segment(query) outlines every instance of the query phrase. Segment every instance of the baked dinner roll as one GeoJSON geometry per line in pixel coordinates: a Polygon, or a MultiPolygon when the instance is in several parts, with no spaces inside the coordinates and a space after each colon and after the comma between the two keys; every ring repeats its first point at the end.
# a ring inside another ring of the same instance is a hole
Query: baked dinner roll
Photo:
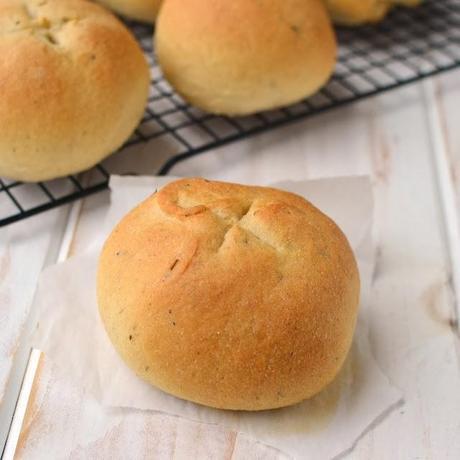
{"type": "Polygon", "coordinates": [[[326,9],[321,0],[274,0],[270,1],[224,0],[166,0],[161,8],[156,25],[155,47],[159,62],[166,77],[175,89],[187,100],[201,109],[217,114],[242,115],[287,105],[302,99],[318,90],[328,79],[334,67],[336,55],[336,41],[326,9]]]}
{"type": "Polygon", "coordinates": [[[162,0],[97,0],[98,2],[120,14],[139,21],[153,23],[157,15],[162,0]]]}
{"type": "Polygon", "coordinates": [[[355,326],[359,294],[359,277],[355,260],[347,240],[335,223],[303,198],[290,193],[270,188],[245,186],[195,179],[183,179],[171,183],[143,202],[121,221],[107,240],[101,254],[98,272],[98,301],[101,318],[114,347],[125,361],[143,380],[178,397],[216,408],[244,410],[262,410],[290,405],[315,395],[336,376],[349,350],[355,326]]]}
{"type": "Polygon", "coordinates": [[[27,181],[45,180],[85,170],[121,146],[134,130],[143,114],[149,88],[149,70],[139,45],[125,27],[111,14],[96,4],[82,0],[0,0],[0,176],[27,181]]]}
{"type": "Polygon", "coordinates": [[[397,4],[408,6],[417,6],[422,0],[325,0],[334,21],[339,24],[348,25],[355,25],[370,22],[376,22],[382,20],[390,9],[397,4]]]}

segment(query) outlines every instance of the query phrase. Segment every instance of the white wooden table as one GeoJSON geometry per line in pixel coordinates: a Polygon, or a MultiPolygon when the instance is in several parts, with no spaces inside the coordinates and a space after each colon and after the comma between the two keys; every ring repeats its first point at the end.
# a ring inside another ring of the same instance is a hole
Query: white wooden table
{"type": "MultiPolygon", "coordinates": [[[[374,276],[370,338],[375,357],[394,385],[403,391],[405,403],[377,422],[357,442],[345,457],[360,459],[460,459],[460,343],[457,315],[460,292],[460,103],[460,70],[424,83],[411,86],[213,151],[178,165],[172,172],[176,175],[197,175],[230,181],[266,183],[284,179],[301,179],[338,175],[371,174],[375,188],[375,229],[377,264],[374,276]]],[[[26,410],[23,422],[16,426],[19,437],[15,457],[26,459],[106,459],[170,458],[181,459],[286,459],[281,452],[224,429],[154,413],[120,410],[104,411],[74,383],[59,377],[46,357],[40,360],[30,395],[17,411],[26,410]]],[[[34,322],[28,315],[38,276],[44,266],[84,250],[92,241],[107,207],[108,193],[104,192],[72,206],[52,211],[0,230],[0,428],[6,433],[16,400],[13,396],[20,386],[28,349],[26,337],[34,322]]]]}

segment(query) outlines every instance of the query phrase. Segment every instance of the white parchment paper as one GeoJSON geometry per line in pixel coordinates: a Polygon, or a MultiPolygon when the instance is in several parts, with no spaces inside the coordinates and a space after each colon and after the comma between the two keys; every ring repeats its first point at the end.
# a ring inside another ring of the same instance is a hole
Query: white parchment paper
{"type": "Polygon", "coordinates": [[[167,395],[138,379],[120,359],[109,342],[98,315],[95,290],[97,260],[101,244],[113,226],[135,205],[171,179],[151,177],[112,177],[111,182],[111,205],[93,248],[85,254],[49,268],[42,274],[36,298],[40,319],[34,344],[56,363],[59,369],[78,381],[104,405],[110,406],[159,411],[207,423],[219,424],[243,433],[279,449],[295,458],[327,459],[335,457],[351,448],[359,437],[377,420],[381,418],[401,401],[401,394],[389,382],[377,365],[370,350],[366,317],[369,313],[369,304],[373,259],[371,235],[372,213],[372,189],[367,177],[336,178],[299,182],[283,182],[272,185],[303,195],[337,222],[347,236],[356,254],[361,273],[362,289],[360,313],[353,346],[344,368],[334,382],[316,397],[295,406],[278,410],[251,413],[214,410],[167,395]]]}

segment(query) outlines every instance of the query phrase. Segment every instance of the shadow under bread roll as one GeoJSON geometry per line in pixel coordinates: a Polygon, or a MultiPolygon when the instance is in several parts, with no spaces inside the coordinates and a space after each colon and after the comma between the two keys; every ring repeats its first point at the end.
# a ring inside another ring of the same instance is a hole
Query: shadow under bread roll
{"type": "Polygon", "coordinates": [[[336,60],[336,40],[330,20],[322,0],[275,0],[271,1],[223,0],[188,0],[166,0],[163,4],[156,23],[155,48],[160,65],[166,78],[182,97],[197,107],[212,113],[231,115],[243,115],[288,105],[311,95],[327,82],[334,68],[336,60]]]}
{"type": "Polygon", "coordinates": [[[184,399],[216,408],[252,411],[277,408],[297,403],[316,394],[332,381],[342,366],[351,345],[358,309],[360,283],[356,261],[346,238],[334,222],[302,197],[276,189],[208,181],[200,179],[182,179],[169,184],[143,202],[123,218],[106,241],[99,260],[97,291],[100,315],[110,340],[127,365],[141,378],[164,391],[184,399]]]}

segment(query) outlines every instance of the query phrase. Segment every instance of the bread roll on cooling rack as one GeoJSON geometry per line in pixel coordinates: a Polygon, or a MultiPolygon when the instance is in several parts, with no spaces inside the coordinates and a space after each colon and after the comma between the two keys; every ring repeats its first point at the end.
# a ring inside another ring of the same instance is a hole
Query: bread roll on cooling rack
{"type": "Polygon", "coordinates": [[[155,45],[159,62],[166,77],[172,85],[185,99],[201,109],[217,114],[242,115],[288,105],[304,98],[317,91],[328,79],[335,65],[336,51],[336,40],[325,6],[321,0],[274,0],[270,1],[224,0],[188,0],[166,0],[161,8],[156,25],[155,45]]]}
{"type": "Polygon", "coordinates": [[[114,347],[129,366],[144,380],[167,392],[184,399],[220,409],[259,410],[276,408],[294,404],[319,392],[335,377],[342,365],[350,347],[356,320],[359,295],[359,277],[356,262],[347,240],[335,223],[302,197],[272,188],[253,187],[194,179],[183,179],[171,183],[143,202],[120,222],[106,242],[101,255],[98,272],[98,301],[101,318],[114,347]]]}
{"type": "Polygon", "coordinates": [[[96,4],[82,0],[0,0],[0,176],[26,181],[35,181],[55,178],[87,169],[117,149],[129,138],[142,116],[148,93],[149,81],[149,70],[142,52],[133,36],[112,14],[96,4]]]}

